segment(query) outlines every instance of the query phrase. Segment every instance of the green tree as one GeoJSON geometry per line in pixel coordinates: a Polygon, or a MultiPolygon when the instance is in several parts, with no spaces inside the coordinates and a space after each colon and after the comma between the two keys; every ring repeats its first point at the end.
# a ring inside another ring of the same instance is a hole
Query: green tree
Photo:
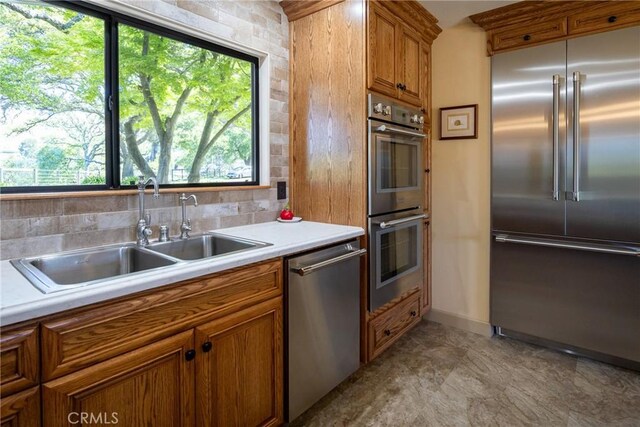
{"type": "Polygon", "coordinates": [[[57,146],[53,145],[47,145],[38,150],[37,155],[37,160],[38,168],[46,170],[56,170],[64,168],[68,162],[66,156],[66,154],[63,149],[57,146]]]}
{"type": "MultiPolygon", "coordinates": [[[[200,182],[200,170],[214,146],[223,142],[234,143],[232,138],[222,138],[232,125],[243,126],[250,136],[251,121],[252,79],[251,63],[122,24],[118,30],[119,50],[121,169],[124,177],[133,174],[134,167],[145,175],[157,177],[161,183],[167,183],[172,165],[190,159],[188,182],[200,182]],[[179,148],[184,151],[179,159],[173,159],[179,148]]],[[[77,113],[94,116],[104,123],[104,23],[100,20],[57,7],[14,3],[0,3],[0,85],[0,104],[16,109],[29,109],[39,114],[22,129],[15,129],[18,134],[42,123],[52,123],[55,117],[64,117],[77,113]]],[[[80,143],[85,168],[104,152],[94,148],[96,142],[95,133],[88,129],[85,133],[93,142],[84,141],[80,143]]],[[[238,158],[247,157],[243,150],[237,150],[238,158]]]]}

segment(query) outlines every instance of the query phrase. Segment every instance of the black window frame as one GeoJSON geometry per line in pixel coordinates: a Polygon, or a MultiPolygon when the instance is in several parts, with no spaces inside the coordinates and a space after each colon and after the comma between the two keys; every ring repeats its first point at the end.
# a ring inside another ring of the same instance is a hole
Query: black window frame
{"type": "Polygon", "coordinates": [[[98,6],[80,1],[50,0],[39,0],[44,4],[55,6],[75,11],[104,21],[105,121],[105,184],[0,187],[0,193],[12,194],[23,193],[84,192],[88,191],[123,190],[136,188],[135,185],[120,182],[119,88],[118,24],[126,25],[201,48],[250,62],[252,66],[252,104],[251,108],[252,120],[252,178],[247,181],[235,182],[160,184],[160,188],[227,187],[238,187],[257,186],[260,182],[260,175],[259,76],[260,58],[172,29],[98,6]]]}

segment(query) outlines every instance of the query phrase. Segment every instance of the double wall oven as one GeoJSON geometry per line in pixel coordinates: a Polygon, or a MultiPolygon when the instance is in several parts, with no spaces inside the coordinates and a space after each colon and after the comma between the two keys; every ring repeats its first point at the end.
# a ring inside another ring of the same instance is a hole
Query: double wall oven
{"type": "Polygon", "coordinates": [[[374,94],[369,94],[368,103],[368,230],[370,258],[369,301],[369,310],[373,311],[412,288],[419,285],[423,279],[423,261],[422,247],[424,214],[422,210],[424,197],[422,160],[425,135],[422,130],[424,119],[420,110],[401,105],[387,98],[374,94]]]}

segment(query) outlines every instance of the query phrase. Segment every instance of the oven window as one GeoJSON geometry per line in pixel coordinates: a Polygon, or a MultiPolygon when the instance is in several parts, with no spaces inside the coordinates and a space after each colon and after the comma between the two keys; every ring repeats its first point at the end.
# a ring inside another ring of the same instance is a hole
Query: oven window
{"type": "Polygon", "coordinates": [[[377,160],[378,168],[378,191],[392,190],[406,188],[414,188],[418,186],[418,179],[419,175],[418,170],[418,147],[416,144],[400,142],[385,138],[378,138],[377,145],[378,156],[377,160]]]}
{"type": "Polygon", "coordinates": [[[397,227],[387,232],[381,232],[379,235],[379,251],[380,276],[377,284],[377,288],[383,287],[404,274],[414,270],[420,266],[418,246],[419,230],[417,225],[411,225],[403,227],[397,227]]]}

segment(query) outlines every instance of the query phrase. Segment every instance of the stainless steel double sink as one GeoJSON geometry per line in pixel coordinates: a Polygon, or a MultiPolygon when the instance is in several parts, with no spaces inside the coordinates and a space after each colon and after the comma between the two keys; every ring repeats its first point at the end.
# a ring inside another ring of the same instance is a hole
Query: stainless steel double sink
{"type": "Polygon", "coordinates": [[[272,245],[268,243],[208,233],[184,239],[178,239],[165,242],[156,242],[144,247],[139,247],[134,244],[111,245],[72,251],[51,255],[10,260],[12,264],[35,286],[45,294],[79,287],[101,284],[119,276],[136,274],[140,275],[147,271],[199,260],[212,258],[272,245]]]}

